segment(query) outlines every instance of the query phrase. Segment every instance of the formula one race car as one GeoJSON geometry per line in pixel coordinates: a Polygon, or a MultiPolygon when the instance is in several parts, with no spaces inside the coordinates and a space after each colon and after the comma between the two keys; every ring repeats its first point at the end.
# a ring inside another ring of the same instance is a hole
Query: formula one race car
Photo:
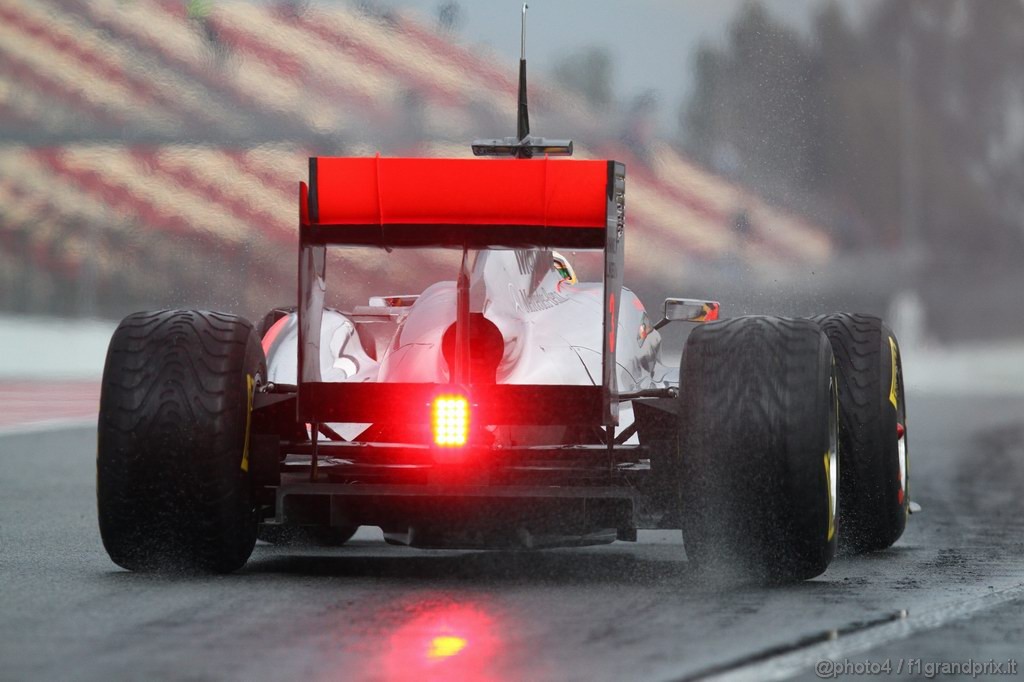
{"type": "Polygon", "coordinates": [[[852,552],[888,547],[902,534],[909,509],[905,402],[898,345],[891,331],[875,316],[838,314],[806,319],[753,316],[719,321],[718,302],[668,298],[655,325],[637,297],[623,286],[626,169],[616,161],[549,159],[572,145],[530,137],[522,92],[518,138],[477,142],[473,151],[512,159],[311,158],[309,182],[300,184],[298,306],[271,311],[259,327],[233,315],[186,310],[132,314],[113,333],[103,379],[98,445],[98,507],[103,542],[114,563],[129,569],[234,571],[247,562],[258,536],[278,543],[297,535],[340,546],[362,525],[380,526],[389,542],[428,548],[538,548],[636,540],[638,528],[682,528],[687,556],[700,570],[773,581],[807,579],[825,571],[840,539],[852,552]],[[462,252],[455,280],[436,282],[417,296],[381,296],[346,313],[325,307],[326,247],[355,245],[388,248],[449,247],[462,252]],[[553,248],[603,251],[603,282],[579,283],[570,263],[553,248]],[[695,323],[677,367],[662,356],[660,329],[673,320],[695,323]]]}

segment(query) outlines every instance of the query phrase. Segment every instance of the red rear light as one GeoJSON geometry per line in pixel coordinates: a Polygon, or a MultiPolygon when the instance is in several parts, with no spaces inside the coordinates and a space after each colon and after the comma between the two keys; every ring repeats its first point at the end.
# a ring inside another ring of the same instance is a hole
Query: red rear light
{"type": "Polygon", "coordinates": [[[464,446],[468,440],[469,422],[469,404],[465,397],[458,395],[442,395],[434,399],[432,406],[432,430],[435,444],[442,447],[457,447],[464,446]]]}

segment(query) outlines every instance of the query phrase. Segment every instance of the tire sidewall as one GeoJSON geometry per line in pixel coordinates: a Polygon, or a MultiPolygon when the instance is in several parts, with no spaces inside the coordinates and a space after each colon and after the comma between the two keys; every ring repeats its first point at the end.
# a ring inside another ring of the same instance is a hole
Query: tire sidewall
{"type": "Polygon", "coordinates": [[[840,480],[841,516],[841,547],[845,553],[858,553],[886,548],[897,540],[905,528],[909,504],[909,458],[905,478],[901,484],[899,446],[897,427],[900,413],[905,423],[906,403],[899,346],[894,333],[878,318],[870,315],[836,313],[815,318],[834,346],[840,382],[840,430],[842,469],[840,480]],[[896,407],[891,399],[895,388],[896,407]],[[901,485],[905,488],[900,499],[901,485]]]}
{"type": "Polygon", "coordinates": [[[884,521],[887,546],[896,541],[904,531],[909,507],[909,449],[906,450],[907,456],[906,480],[900,481],[901,473],[898,438],[896,437],[900,411],[905,411],[905,401],[899,345],[893,332],[884,324],[880,324],[880,408],[877,439],[880,458],[872,464],[881,470],[879,508],[878,512],[884,521]],[[892,405],[891,394],[896,396],[896,405],[892,405]],[[903,493],[900,499],[901,488],[903,493]]]}

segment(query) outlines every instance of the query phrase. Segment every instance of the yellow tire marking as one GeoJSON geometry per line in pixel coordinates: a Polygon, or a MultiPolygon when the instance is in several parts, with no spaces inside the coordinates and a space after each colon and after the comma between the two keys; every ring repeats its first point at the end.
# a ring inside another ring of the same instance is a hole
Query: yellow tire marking
{"type": "Polygon", "coordinates": [[[833,539],[835,532],[835,505],[832,494],[831,485],[831,467],[829,451],[826,451],[824,455],[824,464],[826,480],[826,484],[828,497],[828,527],[827,540],[830,541],[833,539]]]}
{"type": "Polygon", "coordinates": [[[250,435],[251,420],[253,401],[254,384],[253,377],[247,374],[247,408],[245,432],[244,443],[241,464],[241,470],[245,472],[249,471],[249,457],[250,435]]]}
{"type": "Polygon", "coordinates": [[[891,337],[888,338],[891,352],[891,385],[889,395],[889,400],[894,408],[897,409],[897,350],[895,340],[891,337]]]}

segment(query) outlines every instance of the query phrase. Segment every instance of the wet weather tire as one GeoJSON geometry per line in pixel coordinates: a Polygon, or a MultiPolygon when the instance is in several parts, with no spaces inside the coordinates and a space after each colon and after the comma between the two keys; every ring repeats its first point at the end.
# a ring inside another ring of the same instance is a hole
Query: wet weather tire
{"type": "Polygon", "coordinates": [[[687,339],[681,364],[680,457],[682,527],[687,555],[704,577],[769,582],[789,582],[821,575],[834,556],[836,545],[837,410],[831,348],[824,334],[812,321],[769,317],[744,317],[697,327],[687,339]]]}
{"type": "Polygon", "coordinates": [[[115,564],[134,571],[170,570],[229,572],[242,567],[250,555],[256,539],[257,518],[246,460],[252,391],[267,373],[261,343],[250,323],[236,316],[196,311],[163,311],[133,314],[122,321],[111,339],[104,370],[98,430],[97,493],[100,531],[105,548],[115,564]]]}
{"type": "Polygon", "coordinates": [[[888,548],[903,534],[909,509],[909,499],[905,404],[899,347],[894,335],[879,318],[870,315],[838,313],[814,318],[829,338],[837,365],[840,408],[840,449],[843,459],[843,469],[840,481],[840,547],[845,552],[858,553],[888,548]],[[902,439],[898,433],[897,423],[903,426],[902,439]]]}

